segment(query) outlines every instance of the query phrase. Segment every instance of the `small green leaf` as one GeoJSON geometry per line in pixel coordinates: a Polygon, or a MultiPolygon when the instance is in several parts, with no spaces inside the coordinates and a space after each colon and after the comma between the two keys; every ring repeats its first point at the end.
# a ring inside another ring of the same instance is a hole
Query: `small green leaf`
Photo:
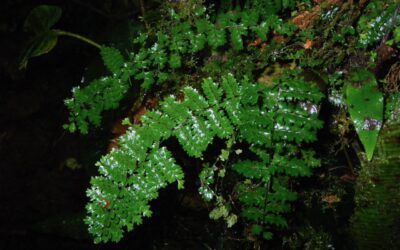
{"type": "Polygon", "coordinates": [[[120,70],[121,67],[123,66],[124,60],[119,50],[115,48],[103,46],[100,50],[100,53],[104,62],[106,66],[113,74],[117,74],[120,70]]]}
{"type": "Polygon", "coordinates": [[[181,59],[180,55],[176,54],[172,54],[170,58],[169,63],[172,69],[176,69],[181,67],[181,59]]]}
{"type": "Polygon", "coordinates": [[[256,33],[257,36],[263,40],[261,41],[266,41],[267,39],[267,35],[269,32],[269,28],[270,28],[267,22],[263,21],[265,22],[263,22],[257,26],[255,26],[251,27],[251,30],[256,33]]]}
{"type": "Polygon", "coordinates": [[[237,223],[237,215],[233,214],[230,214],[226,219],[228,229],[229,228],[230,228],[237,223]]]}
{"type": "Polygon", "coordinates": [[[239,51],[243,49],[243,42],[242,35],[246,35],[247,34],[246,30],[242,27],[239,26],[231,29],[231,39],[233,47],[236,51],[239,51]]]}
{"type": "Polygon", "coordinates": [[[200,33],[201,34],[193,35],[190,37],[191,47],[191,52],[194,53],[195,53],[203,49],[204,49],[206,41],[206,36],[204,34],[200,33]]]}
{"type": "Polygon", "coordinates": [[[67,130],[71,133],[73,133],[77,130],[76,129],[75,123],[71,123],[69,124],[65,124],[64,123],[63,128],[67,130]]]}
{"type": "Polygon", "coordinates": [[[221,161],[225,161],[228,160],[230,152],[228,150],[222,149],[221,152],[220,157],[221,161]]]}
{"type": "Polygon", "coordinates": [[[346,88],[346,99],[350,115],[358,135],[365,149],[368,161],[372,159],[379,132],[382,126],[383,114],[383,95],[378,89],[377,83],[374,75],[366,69],[356,71],[352,74],[346,88]]]}
{"type": "Polygon", "coordinates": [[[184,180],[180,179],[178,179],[177,184],[178,182],[178,187],[177,185],[178,190],[184,189],[184,180]]]}
{"type": "Polygon", "coordinates": [[[133,125],[129,118],[127,117],[123,119],[121,123],[122,125],[131,126],[133,125]]]}
{"type": "Polygon", "coordinates": [[[222,217],[224,217],[224,218],[228,216],[229,212],[225,206],[223,205],[218,207],[217,207],[212,210],[209,215],[210,218],[214,220],[216,220],[222,217]]]}
{"type": "Polygon", "coordinates": [[[260,235],[262,231],[262,227],[260,225],[256,224],[252,225],[251,229],[251,233],[254,235],[260,235]]]}
{"type": "Polygon", "coordinates": [[[267,240],[271,240],[273,236],[274,235],[270,232],[263,232],[263,238],[267,240]]]}
{"type": "Polygon", "coordinates": [[[40,5],[33,9],[25,20],[24,25],[24,30],[27,32],[31,32],[37,34],[48,31],[51,28],[57,23],[61,16],[62,12],[61,8],[56,6],[48,5],[40,5]]]}
{"type": "Polygon", "coordinates": [[[216,49],[221,46],[225,44],[226,42],[225,32],[224,29],[218,29],[216,28],[209,31],[208,36],[208,44],[214,49],[216,49]]]}
{"type": "Polygon", "coordinates": [[[218,176],[218,177],[223,178],[224,178],[226,174],[226,170],[225,169],[221,169],[220,171],[219,169],[218,176]]]}

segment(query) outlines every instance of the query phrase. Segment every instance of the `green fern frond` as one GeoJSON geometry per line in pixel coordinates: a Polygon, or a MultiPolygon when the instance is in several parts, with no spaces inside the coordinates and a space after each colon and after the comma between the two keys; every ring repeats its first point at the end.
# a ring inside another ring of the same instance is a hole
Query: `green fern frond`
{"type": "MultiPolygon", "coordinates": [[[[134,125],[128,132],[119,139],[120,148],[114,150],[100,160],[97,164],[101,176],[92,178],[92,186],[87,193],[91,201],[87,207],[89,215],[86,220],[90,231],[96,238],[96,242],[112,240],[117,242],[122,236],[124,226],[130,231],[135,225],[142,223],[142,216],[150,216],[149,201],[157,197],[158,190],[170,183],[177,181],[182,188],[183,174],[181,168],[177,166],[169,151],[163,147],[159,147],[160,143],[172,136],[176,137],[186,152],[191,156],[200,157],[215,136],[228,137],[233,131],[228,119],[222,113],[222,104],[218,109],[215,96],[220,99],[222,95],[222,89],[218,89],[216,84],[207,79],[203,85],[203,90],[208,93],[207,97],[212,103],[200,95],[198,91],[190,87],[184,89],[185,98],[183,102],[177,101],[172,95],[161,103],[160,111],[152,111],[143,116],[143,126],[134,125]],[[104,200],[110,201],[110,205],[105,207],[104,200]],[[215,92],[212,96],[210,91],[215,92]]],[[[230,79],[231,84],[239,84],[236,80],[230,79]]],[[[237,97],[226,95],[225,100],[237,97]]]]}
{"type": "MultiPolygon", "coordinates": [[[[124,226],[129,230],[142,222],[142,218],[150,215],[149,201],[157,197],[158,190],[173,182],[183,183],[183,174],[181,168],[177,166],[168,149],[160,147],[161,143],[171,137],[177,138],[184,151],[190,156],[202,159],[202,154],[212,142],[217,137],[235,142],[235,133],[241,139],[258,148],[270,153],[268,157],[260,157],[261,161],[240,161],[232,167],[238,173],[255,182],[243,184],[238,188],[239,198],[243,205],[243,216],[262,225],[264,236],[270,236],[269,226],[286,227],[286,222],[281,214],[287,212],[291,206],[287,203],[294,200],[296,195],[287,189],[287,182],[278,180],[283,176],[292,177],[309,176],[311,167],[302,157],[302,153],[297,146],[291,146],[291,140],[282,136],[274,137],[276,122],[272,110],[283,107],[295,114],[301,107],[292,102],[297,99],[289,98],[286,106],[274,105],[268,109],[258,103],[259,98],[275,97],[296,85],[280,84],[278,89],[271,89],[263,85],[251,83],[248,79],[237,81],[231,74],[222,78],[221,83],[217,84],[209,78],[203,80],[202,93],[191,87],[183,88],[184,100],[179,102],[174,96],[167,97],[160,105],[160,110],[146,113],[142,119],[142,126],[134,125],[119,140],[120,148],[112,151],[97,163],[101,176],[93,178],[91,188],[88,192],[91,202],[88,206],[89,215],[86,221],[97,242],[110,240],[117,241],[122,235],[124,226]],[[109,201],[110,205],[104,206],[104,200],[109,201]],[[269,185],[273,178],[273,185],[269,185]],[[270,158],[271,162],[265,161],[270,158]]],[[[306,134],[315,133],[315,127],[307,129],[301,126],[295,126],[296,122],[302,124],[303,120],[293,116],[290,121],[282,120],[282,126],[287,126],[296,131],[300,129],[303,135],[296,135],[301,138],[306,138],[306,134]]],[[[312,88],[297,85],[301,89],[312,92],[312,88]]],[[[209,189],[203,189],[203,194],[213,195],[209,189]]],[[[320,97],[315,92],[314,99],[318,101],[320,97]]],[[[288,99],[287,93],[281,100],[288,99]]],[[[305,153],[309,157],[313,156],[309,153],[305,153]]],[[[300,138],[297,142],[304,142],[300,138]]],[[[296,82],[301,82],[300,77],[296,82]]]]}
{"type": "Polygon", "coordinates": [[[257,232],[269,238],[272,234],[268,227],[275,226],[286,227],[287,225],[281,214],[288,211],[290,207],[289,202],[296,198],[296,194],[288,189],[288,183],[279,180],[283,177],[287,178],[305,176],[310,176],[313,168],[320,164],[313,156],[312,151],[300,151],[298,145],[316,140],[316,131],[322,124],[317,118],[317,109],[316,104],[321,100],[322,96],[317,87],[298,76],[299,71],[286,71],[273,88],[260,85],[244,87],[242,98],[243,107],[240,116],[239,123],[240,137],[251,145],[250,149],[260,157],[261,162],[247,161],[240,162],[232,167],[235,171],[253,181],[238,189],[239,196],[244,205],[243,216],[259,225],[257,232]],[[264,101],[260,108],[257,93],[261,93],[261,97],[264,101]],[[311,105],[315,110],[304,109],[304,103],[311,105]]]}

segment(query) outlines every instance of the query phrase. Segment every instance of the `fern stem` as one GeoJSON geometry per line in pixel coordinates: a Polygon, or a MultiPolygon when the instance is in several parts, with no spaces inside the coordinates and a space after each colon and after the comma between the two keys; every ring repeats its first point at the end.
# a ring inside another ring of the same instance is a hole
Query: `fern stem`
{"type": "Polygon", "coordinates": [[[148,32],[150,29],[150,27],[148,23],[145,18],[146,14],[145,8],[143,0],[140,0],[140,4],[141,12],[143,20],[143,21],[148,32]]]}
{"type": "Polygon", "coordinates": [[[67,36],[75,38],[93,46],[99,49],[101,49],[102,46],[99,44],[90,39],[83,36],[79,35],[75,33],[70,32],[62,30],[55,29],[52,31],[56,32],[57,35],[63,36],[67,36]]]}

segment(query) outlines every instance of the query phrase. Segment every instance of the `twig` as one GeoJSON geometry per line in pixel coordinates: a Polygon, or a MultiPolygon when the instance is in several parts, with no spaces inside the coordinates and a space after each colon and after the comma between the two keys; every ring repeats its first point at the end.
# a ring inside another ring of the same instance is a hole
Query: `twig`
{"type": "Polygon", "coordinates": [[[348,166],[351,171],[351,173],[354,175],[355,174],[353,165],[350,158],[348,153],[345,147],[344,146],[343,151],[345,155],[346,161],[347,159],[348,166]]]}
{"type": "Polygon", "coordinates": [[[150,27],[146,20],[145,16],[146,16],[145,8],[143,0],[140,0],[141,13],[142,15],[143,21],[148,32],[150,29],[150,27]]]}

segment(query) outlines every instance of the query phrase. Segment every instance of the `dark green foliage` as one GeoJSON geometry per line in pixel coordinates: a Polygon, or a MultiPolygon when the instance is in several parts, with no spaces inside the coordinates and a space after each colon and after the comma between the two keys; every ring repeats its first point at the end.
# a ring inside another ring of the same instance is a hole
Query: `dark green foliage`
{"type": "Polygon", "coordinates": [[[260,14],[264,17],[275,14],[277,14],[282,11],[288,9],[295,7],[297,1],[293,0],[256,0],[252,1],[248,0],[250,1],[246,1],[246,7],[253,9],[257,9],[260,10],[260,14]]]}
{"type": "Polygon", "coordinates": [[[41,5],[34,8],[29,14],[24,23],[24,30],[30,34],[31,36],[30,40],[26,48],[21,56],[19,68],[21,69],[26,68],[28,63],[29,59],[45,54],[49,52],[54,48],[57,43],[58,39],[58,35],[51,29],[59,20],[61,16],[62,11],[60,7],[49,5],[41,5]]]}
{"type": "Polygon", "coordinates": [[[364,165],[358,178],[355,198],[357,206],[352,219],[352,230],[358,249],[387,249],[393,250],[398,249],[400,242],[400,216],[399,218],[400,210],[400,167],[400,159],[399,155],[400,147],[400,127],[399,118],[387,124],[383,129],[377,145],[376,154],[373,161],[364,165]]]}
{"type": "Polygon", "coordinates": [[[24,30],[34,34],[38,34],[50,30],[59,20],[61,16],[62,12],[61,8],[56,6],[46,5],[41,5],[34,8],[30,13],[26,19],[24,23],[24,30]]]}

